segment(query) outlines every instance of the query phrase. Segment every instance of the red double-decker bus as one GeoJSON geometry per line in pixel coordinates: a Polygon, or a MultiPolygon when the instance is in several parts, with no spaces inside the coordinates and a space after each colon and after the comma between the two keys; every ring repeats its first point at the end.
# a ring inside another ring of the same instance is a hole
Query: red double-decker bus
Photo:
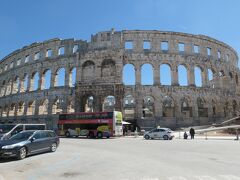
{"type": "Polygon", "coordinates": [[[121,136],[123,132],[122,129],[122,113],[117,111],[112,111],[114,112],[84,112],[65,114],[60,114],[59,117],[58,125],[59,131],[59,135],[65,136],[68,137],[73,137],[84,136],[93,138],[94,137],[103,138],[101,137],[106,137],[108,138],[112,136],[121,136]]]}

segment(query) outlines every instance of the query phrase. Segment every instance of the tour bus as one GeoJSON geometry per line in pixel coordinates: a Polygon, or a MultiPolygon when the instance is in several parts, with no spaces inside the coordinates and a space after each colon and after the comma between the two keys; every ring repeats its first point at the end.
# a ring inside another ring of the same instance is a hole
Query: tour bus
{"type": "Polygon", "coordinates": [[[27,130],[46,130],[46,124],[0,124],[0,139],[3,140],[9,139],[10,137],[22,131],[27,130]]]}
{"type": "Polygon", "coordinates": [[[92,138],[98,137],[99,138],[105,137],[108,138],[112,136],[122,136],[123,134],[122,121],[122,113],[118,111],[115,111],[111,112],[85,112],[66,114],[60,114],[59,117],[58,125],[59,131],[59,135],[69,137],[73,137],[84,136],[92,138]]]}

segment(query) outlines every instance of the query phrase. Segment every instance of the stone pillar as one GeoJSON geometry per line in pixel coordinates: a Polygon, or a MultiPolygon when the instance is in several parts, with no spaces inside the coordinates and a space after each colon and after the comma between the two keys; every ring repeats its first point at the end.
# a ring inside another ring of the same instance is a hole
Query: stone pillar
{"type": "Polygon", "coordinates": [[[65,68],[65,81],[64,85],[67,87],[69,87],[69,78],[70,74],[69,76],[70,71],[69,73],[69,68],[65,68]]]}
{"type": "Polygon", "coordinates": [[[26,116],[27,114],[28,106],[28,102],[24,102],[24,110],[23,115],[26,116]]]}
{"type": "Polygon", "coordinates": [[[172,80],[171,84],[174,86],[178,86],[179,85],[178,80],[178,69],[176,67],[172,67],[171,72],[171,77],[172,75],[171,82],[172,80]]]}
{"type": "Polygon", "coordinates": [[[32,86],[31,88],[32,84],[32,74],[30,72],[30,75],[28,77],[28,81],[27,90],[25,91],[29,91],[27,92],[31,91],[32,86]]]}
{"type": "Polygon", "coordinates": [[[136,85],[140,85],[141,83],[141,72],[140,67],[139,67],[135,68],[136,84],[136,85]]]}
{"type": "Polygon", "coordinates": [[[42,81],[43,75],[42,77],[42,72],[40,71],[39,75],[38,86],[37,90],[41,90],[42,88],[43,85],[44,87],[44,83],[42,81]]]}
{"type": "Polygon", "coordinates": [[[154,72],[154,85],[160,85],[160,71],[159,66],[155,65],[153,70],[154,72]]]}
{"type": "Polygon", "coordinates": [[[51,77],[50,88],[54,88],[56,84],[55,77],[56,79],[56,75],[55,71],[51,71],[51,77]]]}
{"type": "Polygon", "coordinates": [[[162,101],[158,99],[154,102],[155,116],[156,117],[162,117],[163,116],[162,113],[163,115],[162,108],[162,101]]]}
{"type": "Polygon", "coordinates": [[[194,70],[194,66],[191,65],[188,71],[188,85],[191,86],[195,86],[194,70]]]}
{"type": "Polygon", "coordinates": [[[13,79],[11,82],[10,88],[11,87],[9,94],[13,94],[14,90],[13,89],[15,81],[13,79]]]}
{"type": "Polygon", "coordinates": [[[208,81],[206,69],[202,69],[204,70],[201,72],[202,83],[202,87],[207,87],[208,81]]]}

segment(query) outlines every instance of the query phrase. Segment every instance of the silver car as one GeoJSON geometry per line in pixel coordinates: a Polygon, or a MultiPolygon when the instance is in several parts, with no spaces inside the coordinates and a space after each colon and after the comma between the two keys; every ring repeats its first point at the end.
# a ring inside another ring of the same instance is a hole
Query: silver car
{"type": "Polygon", "coordinates": [[[148,140],[149,139],[157,139],[172,140],[174,136],[173,133],[173,131],[171,129],[167,128],[155,128],[148,132],[145,132],[143,137],[148,140]]]}

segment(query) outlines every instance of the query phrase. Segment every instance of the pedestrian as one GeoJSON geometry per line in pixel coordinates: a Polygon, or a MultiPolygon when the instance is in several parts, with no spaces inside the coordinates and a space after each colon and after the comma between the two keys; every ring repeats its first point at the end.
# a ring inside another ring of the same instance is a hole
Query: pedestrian
{"type": "Polygon", "coordinates": [[[194,128],[190,128],[190,131],[189,132],[191,136],[191,139],[194,139],[195,132],[194,128]]]}
{"type": "Polygon", "coordinates": [[[188,137],[187,133],[185,131],[184,133],[184,139],[187,139],[188,137]]]}

